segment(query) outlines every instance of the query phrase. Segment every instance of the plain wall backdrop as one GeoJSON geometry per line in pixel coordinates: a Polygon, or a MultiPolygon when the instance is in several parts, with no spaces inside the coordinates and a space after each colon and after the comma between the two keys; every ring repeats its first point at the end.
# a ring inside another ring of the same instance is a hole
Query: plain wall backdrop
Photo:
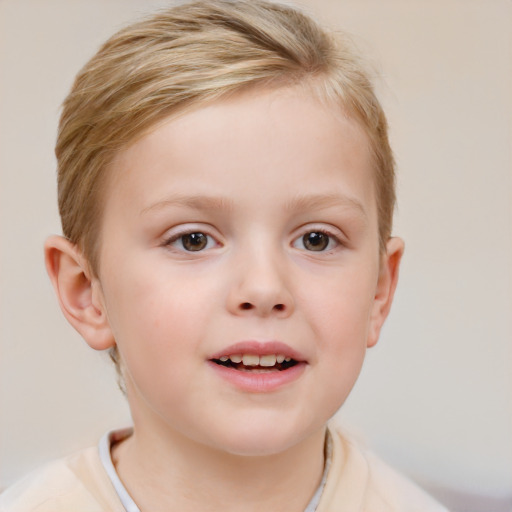
{"type": "MultiPolygon", "coordinates": [[[[398,208],[394,232],[406,240],[406,250],[395,304],[378,346],[370,350],[359,382],[338,416],[388,462],[425,484],[497,498],[512,496],[512,34],[512,2],[508,0],[318,0],[302,1],[302,6],[332,27],[347,30],[379,73],[378,90],[388,116],[398,167],[398,208]]],[[[136,0],[0,0],[0,385],[0,489],[43,462],[95,443],[103,431],[129,423],[129,414],[107,355],[93,352],[67,324],[58,307],[44,268],[42,244],[48,234],[61,232],[57,211],[54,148],[59,108],[78,70],[109,35],[136,17],[169,2],[136,0]]]]}

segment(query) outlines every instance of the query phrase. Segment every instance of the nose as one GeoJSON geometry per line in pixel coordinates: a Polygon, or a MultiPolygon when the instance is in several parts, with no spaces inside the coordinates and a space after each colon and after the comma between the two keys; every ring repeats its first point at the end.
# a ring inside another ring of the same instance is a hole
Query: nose
{"type": "Polygon", "coordinates": [[[294,303],[291,291],[288,285],[290,280],[289,269],[283,257],[265,254],[261,251],[247,255],[240,255],[240,261],[234,262],[232,268],[234,277],[228,296],[228,309],[232,314],[248,316],[253,315],[263,317],[275,316],[281,318],[287,318],[294,310],[294,303]]]}

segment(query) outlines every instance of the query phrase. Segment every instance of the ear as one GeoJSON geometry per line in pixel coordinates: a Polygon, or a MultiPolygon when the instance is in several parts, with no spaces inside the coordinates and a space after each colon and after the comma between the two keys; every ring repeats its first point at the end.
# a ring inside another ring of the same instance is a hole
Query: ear
{"type": "Polygon", "coordinates": [[[88,263],[77,247],[62,236],[52,236],[47,239],[44,247],[46,268],[56,293],[62,311],[69,322],[82,336],[91,347],[97,350],[107,349],[115,345],[114,338],[112,334],[106,313],[100,282],[90,271],[88,263]]]}
{"type": "Polygon", "coordinates": [[[367,343],[367,347],[372,347],[377,343],[381,329],[389,313],[398,281],[399,269],[400,262],[404,251],[404,243],[402,239],[394,237],[388,240],[386,247],[386,252],[381,257],[379,276],[371,315],[369,333],[367,343]]]}

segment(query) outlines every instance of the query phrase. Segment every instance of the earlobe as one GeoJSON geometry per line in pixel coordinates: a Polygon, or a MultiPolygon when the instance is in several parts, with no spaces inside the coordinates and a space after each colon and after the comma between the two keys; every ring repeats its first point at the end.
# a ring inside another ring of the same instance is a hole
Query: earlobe
{"type": "Polygon", "coordinates": [[[386,253],[382,256],[378,281],[373,307],[367,344],[368,347],[372,347],[377,343],[381,329],[389,313],[398,281],[400,263],[404,250],[404,241],[396,236],[388,240],[386,247],[386,253]]]}
{"type": "Polygon", "coordinates": [[[92,276],[86,260],[76,246],[63,237],[59,236],[52,236],[45,241],[45,260],[47,271],[57,296],[61,308],[68,321],[82,336],[91,347],[97,350],[107,349],[116,345],[108,322],[99,280],[92,276]]]}

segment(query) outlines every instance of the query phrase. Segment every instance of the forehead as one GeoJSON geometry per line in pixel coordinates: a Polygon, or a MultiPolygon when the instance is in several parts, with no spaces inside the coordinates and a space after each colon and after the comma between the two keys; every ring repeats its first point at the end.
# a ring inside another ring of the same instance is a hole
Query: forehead
{"type": "Polygon", "coordinates": [[[116,184],[107,195],[107,204],[129,196],[131,205],[143,210],[167,196],[180,195],[183,187],[195,188],[195,194],[228,196],[242,200],[265,190],[267,195],[277,199],[287,196],[332,195],[338,188],[343,194],[358,196],[357,201],[365,204],[366,209],[374,209],[374,188],[368,138],[362,128],[339,105],[325,104],[300,87],[283,87],[278,89],[246,91],[196,108],[167,119],[152,128],[149,132],[116,155],[111,169],[112,179],[116,184]]]}

